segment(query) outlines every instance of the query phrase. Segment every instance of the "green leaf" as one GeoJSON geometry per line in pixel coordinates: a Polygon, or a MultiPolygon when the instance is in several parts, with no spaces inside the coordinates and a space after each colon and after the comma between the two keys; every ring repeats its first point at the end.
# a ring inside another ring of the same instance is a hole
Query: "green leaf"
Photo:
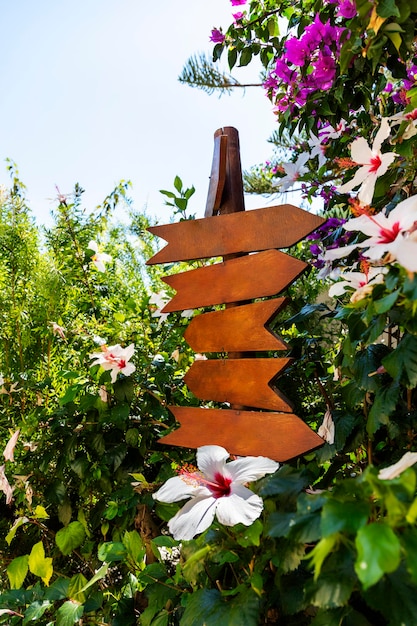
{"type": "Polygon", "coordinates": [[[21,517],[16,520],[8,533],[5,538],[5,539],[9,546],[14,537],[19,527],[29,522],[29,518],[25,517],[21,517]]]}
{"type": "Polygon", "coordinates": [[[377,584],[370,589],[366,590],[363,595],[366,603],[377,611],[379,616],[383,614],[384,622],[390,626],[412,626],[416,623],[417,607],[417,601],[416,586],[411,582],[408,574],[403,566],[400,566],[394,574],[384,576],[377,584]]]}
{"type": "Polygon", "coordinates": [[[82,616],[84,612],[84,607],[78,603],[71,600],[69,600],[62,605],[56,612],[56,626],[72,626],[78,622],[82,616]]]}
{"type": "Polygon", "coordinates": [[[324,504],[322,512],[321,527],[323,536],[327,536],[340,531],[351,533],[355,533],[367,523],[370,512],[370,505],[368,502],[354,501],[338,501],[334,499],[330,499],[324,504]]]}
{"type": "Polygon", "coordinates": [[[396,348],[387,356],[383,358],[382,363],[388,372],[393,378],[403,382],[407,387],[412,388],[417,385],[417,337],[407,334],[402,339],[396,348]]]}
{"type": "Polygon", "coordinates": [[[137,566],[144,566],[144,560],[146,553],[146,547],[143,542],[139,534],[136,530],[131,531],[126,531],[123,537],[123,544],[127,551],[128,556],[133,562],[137,566]]]}
{"type": "Polygon", "coordinates": [[[80,603],[84,603],[86,599],[84,592],[85,587],[88,581],[82,573],[77,574],[73,575],[69,582],[68,593],[68,598],[75,601],[80,603]]]}
{"type": "Polygon", "coordinates": [[[401,540],[405,554],[407,566],[407,568],[411,575],[414,583],[417,583],[417,530],[414,526],[413,528],[406,528],[401,536],[401,540]]]}
{"type": "Polygon", "coordinates": [[[55,540],[57,545],[64,556],[68,556],[71,552],[82,544],[85,538],[85,531],[83,525],[78,521],[73,521],[68,526],[61,529],[56,533],[55,540]]]}
{"type": "Polygon", "coordinates": [[[372,436],[382,425],[389,423],[389,417],[395,410],[400,394],[401,389],[399,384],[395,381],[389,385],[378,389],[374,397],[374,400],[368,415],[367,426],[367,433],[372,436]]]}
{"type": "Polygon", "coordinates": [[[178,193],[182,193],[181,192],[183,186],[183,183],[180,177],[179,176],[175,176],[174,182],[174,186],[178,193]]]}
{"type": "Polygon", "coordinates": [[[263,525],[260,520],[256,520],[254,523],[247,527],[245,527],[243,531],[236,536],[237,543],[243,547],[256,546],[260,546],[261,537],[263,529],[263,525]]]}
{"type": "Polygon", "coordinates": [[[226,599],[222,598],[220,592],[214,589],[200,589],[189,596],[184,614],[181,619],[181,626],[217,626],[221,625],[234,626],[258,626],[259,622],[259,600],[256,594],[252,590],[247,590],[235,597],[226,599]]]}
{"type": "Polygon", "coordinates": [[[355,542],[358,554],[355,564],[355,570],[358,577],[366,590],[380,580],[384,573],[389,573],[394,571],[399,567],[401,546],[398,538],[390,527],[383,523],[374,522],[360,529],[356,537],[355,542]]]}
{"type": "Polygon", "coordinates": [[[37,601],[29,605],[29,606],[25,612],[25,616],[22,622],[22,626],[25,626],[31,622],[33,623],[37,623],[37,620],[43,616],[46,611],[53,603],[46,601],[41,602],[37,601]]]}
{"type": "Polygon", "coordinates": [[[127,551],[123,543],[119,542],[107,542],[100,545],[98,552],[98,557],[101,561],[110,562],[116,561],[120,561],[125,559],[127,555],[127,551]]]}
{"type": "Polygon", "coordinates": [[[311,560],[311,563],[314,568],[314,580],[316,580],[320,574],[321,569],[325,560],[331,553],[338,542],[340,537],[339,533],[335,533],[335,534],[322,538],[308,555],[306,555],[305,559],[311,560]]]}
{"type": "Polygon", "coordinates": [[[400,17],[400,12],[396,5],[395,0],[379,0],[376,6],[376,11],[379,16],[384,18],[393,17],[400,17]]]}
{"type": "Polygon", "coordinates": [[[382,298],[373,302],[374,309],[377,314],[382,314],[386,312],[391,309],[397,300],[400,292],[398,290],[385,296],[382,298]]]}
{"type": "Polygon", "coordinates": [[[278,496],[290,498],[298,495],[310,482],[311,478],[307,472],[294,469],[290,465],[285,464],[271,477],[266,479],[261,488],[260,493],[263,496],[278,496]]]}
{"type": "Polygon", "coordinates": [[[19,589],[23,584],[25,578],[28,571],[28,555],[23,555],[13,559],[7,568],[7,573],[9,580],[11,589],[19,589]]]}
{"type": "Polygon", "coordinates": [[[45,598],[53,602],[66,598],[68,595],[69,579],[59,578],[53,582],[48,588],[45,593],[45,598]]]}
{"type": "Polygon", "coordinates": [[[51,577],[53,573],[52,558],[48,557],[45,557],[45,553],[44,548],[42,541],[40,541],[32,547],[32,549],[28,559],[28,563],[30,572],[36,576],[40,577],[47,586],[51,577]]]}
{"type": "Polygon", "coordinates": [[[94,584],[99,580],[104,579],[107,574],[107,573],[109,566],[107,563],[105,563],[97,570],[95,574],[79,591],[79,593],[83,593],[83,592],[94,584]]]}

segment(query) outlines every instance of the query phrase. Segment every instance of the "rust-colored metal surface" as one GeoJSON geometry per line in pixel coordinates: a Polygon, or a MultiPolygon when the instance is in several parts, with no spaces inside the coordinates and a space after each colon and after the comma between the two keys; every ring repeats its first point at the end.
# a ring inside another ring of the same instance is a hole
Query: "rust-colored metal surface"
{"type": "Polygon", "coordinates": [[[201,314],[192,319],[184,334],[184,338],[193,350],[200,353],[210,352],[251,351],[280,351],[289,349],[287,345],[277,334],[267,328],[268,324],[273,321],[277,314],[288,302],[288,298],[277,298],[270,300],[262,301],[227,309],[201,314]]]}
{"type": "Polygon", "coordinates": [[[162,279],[178,292],[169,303],[162,309],[162,313],[209,306],[216,304],[244,301],[260,297],[276,295],[288,286],[306,270],[308,265],[301,261],[276,250],[267,251],[241,257],[224,262],[165,277],[162,279]]]}
{"type": "Polygon", "coordinates": [[[271,381],[293,360],[289,358],[241,358],[237,359],[215,359],[195,361],[184,377],[184,381],[190,390],[201,400],[213,400],[217,402],[225,402],[247,406],[287,412],[292,412],[292,407],[290,401],[274,387],[270,386],[271,381]]]}
{"type": "Polygon", "coordinates": [[[217,212],[221,205],[225,182],[226,182],[226,172],[227,150],[228,137],[224,132],[222,128],[216,131],[214,138],[214,148],[211,173],[210,178],[208,194],[205,212],[205,217],[211,216],[217,212]]]}
{"type": "Polygon", "coordinates": [[[323,218],[289,204],[285,204],[243,212],[224,214],[218,216],[151,227],[150,232],[168,241],[167,245],[149,260],[147,264],[165,263],[176,261],[215,257],[238,253],[244,253],[264,250],[290,247],[302,239],[324,222],[323,218]]]}
{"type": "Polygon", "coordinates": [[[223,304],[225,309],[201,314],[192,320],[184,336],[195,352],[222,353],[228,358],[195,361],[183,380],[199,399],[228,403],[231,408],[217,409],[186,407],[168,407],[182,426],[161,439],[161,443],[193,448],[208,444],[219,444],[235,455],[261,455],[283,462],[305,453],[323,444],[323,440],[292,412],[291,402],[275,386],[275,380],[292,359],[288,358],[260,358],[258,352],[287,350],[286,344],[267,327],[277,313],[288,302],[285,298],[256,302],[251,301],[280,294],[308,268],[307,264],[281,252],[276,248],[288,248],[319,227],[324,219],[288,204],[245,212],[238,132],[234,127],[223,127],[215,132],[213,160],[205,214],[205,218],[152,227],[150,231],[169,243],[149,260],[149,264],[223,257],[223,262],[164,277],[164,281],[177,292],[169,303],[162,309],[163,313],[223,304]],[[262,410],[246,410],[254,407],[262,410]]]}
{"type": "Polygon", "coordinates": [[[228,410],[170,406],[170,410],[181,426],[175,431],[160,439],[160,443],[191,448],[196,448],[203,445],[219,445],[224,447],[232,454],[244,456],[250,455],[259,456],[266,456],[279,462],[283,462],[303,454],[322,445],[324,441],[298,417],[292,413],[286,413],[228,410]]]}

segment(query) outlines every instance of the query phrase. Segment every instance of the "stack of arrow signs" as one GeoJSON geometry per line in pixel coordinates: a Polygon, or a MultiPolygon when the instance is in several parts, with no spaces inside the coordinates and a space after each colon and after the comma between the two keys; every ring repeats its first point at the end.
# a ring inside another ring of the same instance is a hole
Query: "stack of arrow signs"
{"type": "Polygon", "coordinates": [[[169,243],[147,262],[153,264],[222,257],[228,260],[166,277],[162,279],[177,292],[164,308],[162,313],[226,304],[224,309],[203,313],[194,317],[186,330],[184,337],[193,350],[200,353],[221,353],[221,358],[195,361],[183,380],[199,400],[230,404],[230,409],[203,408],[170,406],[170,410],[181,427],[159,440],[163,443],[191,448],[209,444],[221,445],[234,455],[261,455],[280,461],[286,461],[321,445],[324,441],[292,412],[291,402],[275,387],[275,380],[292,360],[284,356],[277,358],[251,356],[251,353],[285,351],[288,346],[268,326],[288,301],[285,297],[262,299],[280,294],[308,268],[307,264],[278,250],[295,244],[323,223],[322,218],[291,205],[281,205],[267,208],[221,215],[151,227],[150,231],[169,243]]]}

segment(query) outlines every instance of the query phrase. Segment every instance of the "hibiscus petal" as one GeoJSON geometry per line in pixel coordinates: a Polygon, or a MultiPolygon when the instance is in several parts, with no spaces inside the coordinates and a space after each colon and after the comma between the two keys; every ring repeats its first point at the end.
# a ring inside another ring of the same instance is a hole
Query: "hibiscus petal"
{"type": "Polygon", "coordinates": [[[417,452],[406,452],[400,460],[396,463],[388,467],[384,468],[379,471],[378,478],[381,480],[389,480],[393,479],[397,477],[404,471],[413,465],[417,462],[417,452]]]}
{"type": "Polygon", "coordinates": [[[126,360],[126,361],[130,360],[134,353],[135,349],[134,343],[131,343],[128,347],[124,349],[124,357],[126,360]]]}
{"type": "Polygon", "coordinates": [[[406,230],[410,228],[414,223],[417,219],[417,196],[414,195],[400,202],[389,214],[387,218],[390,224],[397,222],[399,222],[402,230],[406,230]]]}
{"type": "Polygon", "coordinates": [[[233,480],[237,482],[244,483],[255,481],[270,473],[274,473],[279,467],[278,463],[266,457],[258,456],[260,457],[247,456],[249,457],[242,457],[227,464],[228,471],[233,480]]]}
{"type": "Polygon", "coordinates": [[[206,530],[210,526],[214,519],[217,500],[212,497],[206,497],[202,496],[197,498],[193,498],[182,507],[177,513],[168,523],[168,527],[175,540],[190,540],[196,535],[206,530]]]}
{"type": "Polygon", "coordinates": [[[389,224],[386,217],[382,213],[371,217],[367,215],[363,215],[349,220],[342,227],[347,231],[357,231],[361,232],[369,237],[375,236],[379,236],[382,229],[385,228],[389,228],[389,224]]]}
{"type": "Polygon", "coordinates": [[[373,153],[366,140],[364,137],[359,137],[352,142],[351,147],[351,157],[354,162],[363,165],[369,164],[373,156],[373,153]]]}
{"type": "Polygon", "coordinates": [[[417,272],[417,242],[415,241],[401,238],[396,246],[393,251],[399,264],[403,266],[407,271],[412,272],[417,272]]]}
{"type": "Polygon", "coordinates": [[[224,474],[226,461],[230,455],[223,447],[215,445],[205,445],[207,446],[202,446],[197,449],[197,465],[200,470],[209,480],[213,480],[216,474],[219,473],[224,474]]]}
{"type": "Polygon", "coordinates": [[[121,372],[126,376],[130,376],[136,369],[136,368],[132,363],[128,363],[125,367],[121,369],[121,372]]]}
{"type": "Polygon", "coordinates": [[[359,246],[356,244],[349,244],[351,245],[342,246],[339,248],[328,249],[324,255],[324,260],[327,261],[339,259],[347,256],[354,250],[359,246]]]}
{"type": "Polygon", "coordinates": [[[227,526],[233,526],[239,523],[243,524],[247,526],[252,524],[261,514],[263,509],[263,502],[261,498],[242,485],[236,485],[234,493],[229,496],[217,499],[216,516],[219,522],[227,526]]]}
{"type": "Polygon", "coordinates": [[[182,500],[194,496],[202,496],[207,497],[212,495],[210,491],[207,488],[197,484],[192,484],[192,482],[184,480],[181,476],[174,476],[167,481],[158,491],[153,494],[153,499],[166,503],[170,503],[182,500]]]}
{"type": "Polygon", "coordinates": [[[382,118],[379,130],[378,130],[373,143],[373,151],[378,151],[379,153],[381,147],[384,140],[387,139],[390,134],[391,129],[387,118],[382,118]]]}
{"type": "Polygon", "coordinates": [[[12,436],[8,442],[3,452],[3,456],[7,462],[8,460],[12,462],[14,461],[14,449],[16,445],[20,432],[19,428],[12,436]]]}
{"type": "Polygon", "coordinates": [[[349,181],[340,186],[336,187],[337,193],[345,193],[352,190],[359,185],[365,180],[368,175],[368,168],[365,166],[363,166],[357,170],[353,178],[349,181]]]}
{"type": "Polygon", "coordinates": [[[363,205],[371,205],[373,197],[377,178],[377,173],[369,173],[367,177],[363,182],[360,189],[358,194],[358,198],[363,205]]]}

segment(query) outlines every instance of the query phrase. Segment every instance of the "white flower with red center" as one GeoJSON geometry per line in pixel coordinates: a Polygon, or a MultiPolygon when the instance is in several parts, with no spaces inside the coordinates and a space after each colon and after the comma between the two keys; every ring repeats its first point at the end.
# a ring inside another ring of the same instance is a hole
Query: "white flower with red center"
{"type": "Polygon", "coordinates": [[[386,253],[390,253],[395,260],[402,249],[404,243],[408,242],[407,235],[415,230],[417,222],[417,196],[412,196],[401,202],[387,214],[384,210],[374,216],[364,210],[362,215],[347,221],[343,226],[344,230],[361,232],[369,238],[361,242],[327,250],[324,256],[325,260],[333,260],[347,256],[356,248],[368,248],[361,254],[372,260],[380,260],[386,253]]]}
{"type": "Polygon", "coordinates": [[[371,148],[364,137],[356,138],[351,145],[351,158],[354,163],[362,166],[357,171],[351,180],[337,188],[338,193],[345,193],[360,185],[361,186],[358,194],[358,198],[363,205],[367,205],[371,204],[377,178],[385,174],[391,164],[397,156],[394,152],[381,153],[381,147],[383,142],[390,134],[390,126],[387,118],[383,118],[371,148]]]}
{"type": "Polygon", "coordinates": [[[91,240],[88,245],[88,249],[94,251],[95,254],[91,257],[91,260],[94,264],[98,271],[102,272],[102,273],[106,271],[105,263],[111,262],[112,258],[111,256],[105,253],[99,252],[99,248],[97,242],[91,240]]]}
{"type": "Polygon", "coordinates": [[[169,479],[153,496],[158,501],[169,503],[191,498],[168,523],[169,530],[176,540],[189,540],[209,527],[216,516],[220,523],[227,526],[233,526],[237,524],[251,525],[260,515],[263,509],[263,500],[244,485],[277,470],[279,466],[276,462],[265,457],[244,457],[228,462],[229,454],[224,448],[216,445],[206,445],[197,449],[197,461],[198,469],[188,467],[181,469],[179,475],[169,479]]]}
{"type": "Polygon", "coordinates": [[[105,371],[111,371],[111,383],[115,382],[118,374],[121,373],[128,377],[130,375],[137,369],[133,364],[129,362],[134,353],[134,344],[132,343],[127,348],[123,348],[118,344],[111,346],[102,346],[102,351],[100,352],[93,353],[89,356],[94,360],[91,366],[100,365],[105,371]]]}
{"type": "Polygon", "coordinates": [[[385,268],[373,267],[366,267],[364,271],[349,271],[343,272],[340,276],[341,280],[335,283],[330,287],[329,292],[330,297],[340,296],[347,290],[353,289],[354,291],[350,299],[352,303],[358,301],[371,293],[375,285],[384,281],[385,268]]]}
{"type": "Polygon", "coordinates": [[[307,152],[298,156],[297,160],[294,162],[283,163],[282,167],[286,175],[273,182],[273,186],[279,188],[279,192],[284,192],[291,188],[298,179],[301,176],[306,173],[308,169],[305,165],[310,158],[310,154],[307,152]]]}

